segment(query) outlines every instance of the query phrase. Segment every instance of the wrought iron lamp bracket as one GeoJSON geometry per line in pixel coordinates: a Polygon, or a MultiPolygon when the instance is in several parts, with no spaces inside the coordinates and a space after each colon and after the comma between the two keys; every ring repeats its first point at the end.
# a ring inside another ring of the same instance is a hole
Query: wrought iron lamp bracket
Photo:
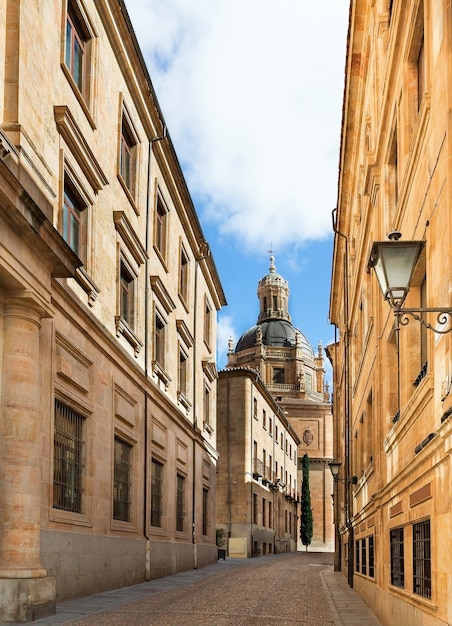
{"type": "Polygon", "coordinates": [[[403,308],[394,306],[394,312],[397,322],[397,326],[405,326],[410,322],[409,316],[418,321],[426,328],[438,334],[446,334],[452,331],[452,324],[444,330],[438,328],[426,321],[422,315],[426,313],[437,313],[436,324],[444,327],[448,321],[452,321],[452,308],[403,308]]]}

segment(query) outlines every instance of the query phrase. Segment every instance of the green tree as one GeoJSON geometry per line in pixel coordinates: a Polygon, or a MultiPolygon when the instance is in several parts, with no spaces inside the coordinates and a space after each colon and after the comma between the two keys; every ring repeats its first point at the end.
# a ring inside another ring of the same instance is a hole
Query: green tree
{"type": "Polygon", "coordinates": [[[303,462],[302,466],[303,470],[302,481],[301,508],[301,514],[300,537],[303,545],[305,545],[307,551],[312,539],[313,531],[313,519],[312,514],[309,481],[309,458],[306,453],[303,457],[303,462]]]}

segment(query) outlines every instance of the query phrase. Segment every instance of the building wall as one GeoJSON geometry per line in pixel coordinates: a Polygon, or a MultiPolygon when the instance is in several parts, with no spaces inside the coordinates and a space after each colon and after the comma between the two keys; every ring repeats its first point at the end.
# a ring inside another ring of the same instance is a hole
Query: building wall
{"type": "MultiPolygon", "coordinates": [[[[447,1],[371,2],[355,0],[351,3],[340,170],[330,314],[339,331],[338,343],[328,349],[334,365],[335,411],[335,448],[342,463],[342,476],[349,488],[338,483],[336,520],[342,548],[339,559],[351,582],[386,625],[446,624],[451,622],[450,548],[443,539],[452,519],[449,494],[450,472],[450,335],[424,330],[411,316],[399,330],[399,352],[395,340],[393,312],[381,294],[373,271],[368,266],[373,241],[384,241],[393,229],[402,233],[402,240],[423,240],[425,244],[404,307],[450,307],[451,230],[450,209],[450,111],[451,6],[447,1]],[[429,529],[430,539],[415,545],[414,537],[421,528],[429,529]],[[396,537],[402,537],[403,557],[398,559],[396,537]],[[423,568],[425,577],[418,586],[414,580],[423,568]],[[415,559],[416,546],[422,547],[420,559],[415,559]]],[[[444,330],[433,314],[424,314],[435,329],[444,330]]]]}
{"type": "Polygon", "coordinates": [[[225,303],[224,294],[153,89],[122,2],[59,2],[29,5],[8,1],[0,14],[0,196],[0,367],[1,385],[0,462],[0,621],[28,621],[53,612],[56,600],[123,586],[216,561],[215,535],[216,469],[216,313],[225,303]],[[77,84],[66,58],[66,24],[69,18],[84,38],[86,69],[83,86],[77,84]],[[160,522],[151,524],[154,488],[151,459],[162,465],[160,522]],[[65,198],[76,206],[73,231],[81,236],[79,246],[64,228],[65,198]],[[78,436],[58,431],[60,412],[67,429],[81,422],[78,436]],[[56,477],[60,463],[67,471],[64,480],[56,477]]]}

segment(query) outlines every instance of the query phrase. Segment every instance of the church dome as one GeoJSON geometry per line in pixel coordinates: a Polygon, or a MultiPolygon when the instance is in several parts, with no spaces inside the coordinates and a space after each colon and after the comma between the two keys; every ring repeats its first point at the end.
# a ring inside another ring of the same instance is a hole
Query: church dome
{"type": "Polygon", "coordinates": [[[285,320],[270,320],[254,326],[245,332],[238,341],[235,350],[236,354],[237,353],[255,346],[257,342],[257,334],[259,328],[262,334],[262,343],[267,346],[274,347],[292,347],[297,345],[297,333],[301,347],[306,356],[314,358],[314,352],[307,338],[299,331],[293,327],[291,323],[285,320]]]}

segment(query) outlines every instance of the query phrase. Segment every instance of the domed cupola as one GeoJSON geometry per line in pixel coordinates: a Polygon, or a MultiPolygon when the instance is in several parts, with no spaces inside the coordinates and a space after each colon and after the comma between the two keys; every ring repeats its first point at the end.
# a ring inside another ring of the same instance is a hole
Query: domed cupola
{"type": "Polygon", "coordinates": [[[258,324],[271,320],[285,320],[291,323],[291,318],[288,310],[289,288],[288,283],[282,276],[277,273],[274,261],[274,256],[271,254],[270,261],[269,273],[259,281],[257,294],[259,299],[260,306],[260,310],[258,318],[258,324]]]}

